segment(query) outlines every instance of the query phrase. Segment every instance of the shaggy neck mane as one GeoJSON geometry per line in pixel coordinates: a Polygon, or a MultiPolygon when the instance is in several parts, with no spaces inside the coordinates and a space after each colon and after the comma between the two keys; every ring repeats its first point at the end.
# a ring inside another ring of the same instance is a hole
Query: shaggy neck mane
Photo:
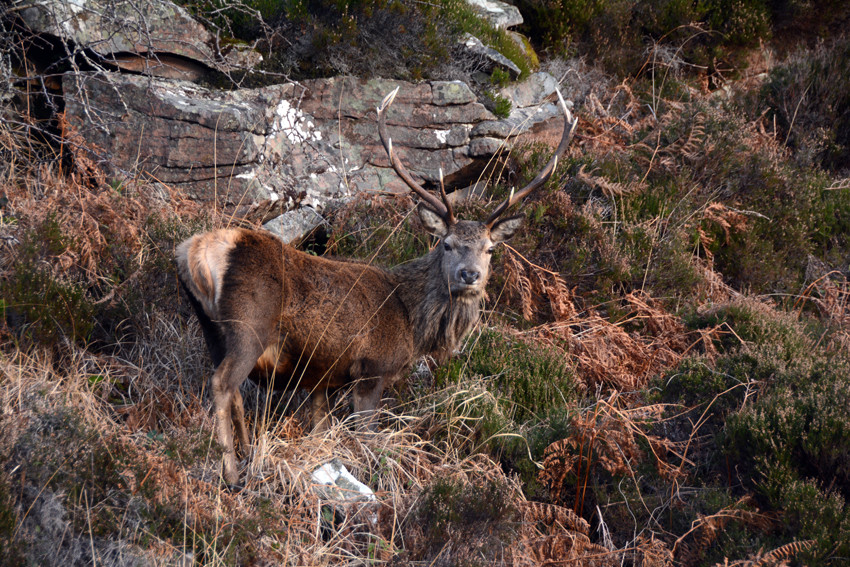
{"type": "Polygon", "coordinates": [[[471,330],[478,319],[484,292],[453,297],[442,274],[442,249],[438,247],[425,256],[398,267],[393,272],[399,282],[398,292],[400,298],[407,308],[409,317],[413,327],[415,346],[418,356],[431,355],[442,365],[459,347],[461,342],[471,330]]]}

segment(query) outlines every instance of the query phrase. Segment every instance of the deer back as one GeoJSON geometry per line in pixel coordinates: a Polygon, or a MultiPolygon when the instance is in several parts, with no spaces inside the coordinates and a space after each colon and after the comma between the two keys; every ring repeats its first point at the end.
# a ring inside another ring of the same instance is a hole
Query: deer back
{"type": "MultiPolygon", "coordinates": [[[[176,252],[181,279],[216,329],[223,344],[209,344],[211,353],[217,348],[226,352],[239,347],[226,341],[242,335],[247,328],[265,350],[251,373],[256,378],[294,379],[304,388],[320,383],[333,388],[360,377],[398,372],[413,360],[415,353],[412,325],[399,293],[400,279],[390,272],[362,263],[318,257],[297,251],[269,233],[242,229],[225,229],[195,236],[181,245],[176,252]]],[[[275,386],[296,386],[286,383],[275,386]]]]}

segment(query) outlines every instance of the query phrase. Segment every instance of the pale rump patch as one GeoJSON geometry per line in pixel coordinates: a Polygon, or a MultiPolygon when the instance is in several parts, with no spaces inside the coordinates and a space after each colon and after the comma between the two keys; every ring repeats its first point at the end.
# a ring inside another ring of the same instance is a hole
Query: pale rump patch
{"type": "Polygon", "coordinates": [[[217,317],[217,308],[222,286],[222,280],[227,269],[227,262],[228,254],[236,245],[243,233],[243,229],[222,229],[213,232],[197,235],[180,244],[177,249],[176,254],[181,277],[190,287],[193,294],[201,303],[207,314],[213,318],[217,317]]]}

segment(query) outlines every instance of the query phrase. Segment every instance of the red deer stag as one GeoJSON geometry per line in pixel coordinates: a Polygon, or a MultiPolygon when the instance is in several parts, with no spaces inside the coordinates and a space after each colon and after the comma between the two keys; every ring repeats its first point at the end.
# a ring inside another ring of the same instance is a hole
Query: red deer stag
{"type": "Polygon", "coordinates": [[[283,387],[301,387],[311,390],[314,426],[327,417],[327,391],[353,383],[353,410],[368,421],[379,403],[383,389],[394,382],[417,359],[428,354],[441,363],[449,358],[477,321],[489,274],[491,254],[495,245],[511,237],[521,223],[520,216],[499,217],[549,179],[577,124],[558,93],[565,120],[565,130],[555,154],[534,180],[500,204],[484,222],[457,220],[443,188],[440,199],[420,186],[402,165],[386,132],[386,112],[399,89],[387,95],[377,110],[379,136],[396,172],[422,200],[417,211],[424,227],[441,241],[429,254],[390,270],[352,261],[316,257],[296,250],[268,232],[236,228],[222,229],[194,236],[179,245],[176,252],[180,280],[198,316],[215,368],[212,380],[218,439],[224,450],[223,471],[225,482],[236,484],[238,476],[232,429],[246,453],[249,443],[240,388],[246,378],[285,381],[283,387]]]}

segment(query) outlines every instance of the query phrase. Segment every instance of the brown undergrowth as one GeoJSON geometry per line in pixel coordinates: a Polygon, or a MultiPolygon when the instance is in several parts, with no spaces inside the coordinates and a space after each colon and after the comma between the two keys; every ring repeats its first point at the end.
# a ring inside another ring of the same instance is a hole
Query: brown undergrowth
{"type": "Polygon", "coordinates": [[[636,291],[627,294],[622,301],[621,321],[613,322],[593,307],[581,309],[576,306],[578,299],[557,273],[533,263],[508,246],[504,263],[507,296],[517,303],[524,317],[530,321],[544,306],[553,320],[522,331],[512,331],[527,339],[543,342],[551,347],[561,349],[569,360],[573,360],[585,388],[601,386],[621,391],[635,391],[644,386],[649,378],[677,364],[685,354],[698,347],[711,349],[711,332],[691,332],[686,330],[680,319],[667,311],[647,294],[636,291]],[[638,328],[642,332],[628,332],[638,328]]]}

